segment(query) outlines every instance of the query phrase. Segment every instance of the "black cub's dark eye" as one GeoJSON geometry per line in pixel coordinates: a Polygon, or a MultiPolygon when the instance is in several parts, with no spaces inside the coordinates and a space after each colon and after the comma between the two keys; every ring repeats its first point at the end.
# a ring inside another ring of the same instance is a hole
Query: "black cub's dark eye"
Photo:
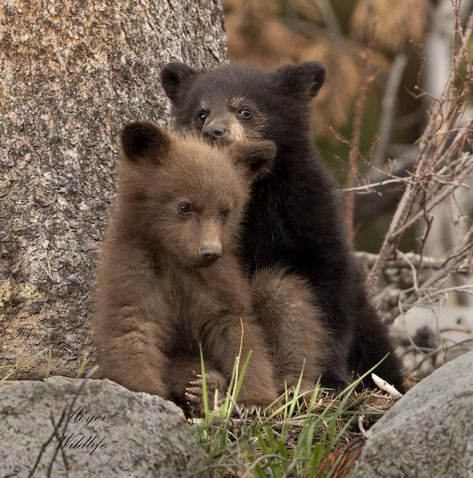
{"type": "Polygon", "coordinates": [[[209,112],[205,110],[198,111],[197,118],[200,123],[204,123],[208,116],[209,116],[209,112]]]}
{"type": "Polygon", "coordinates": [[[192,211],[192,207],[191,203],[187,202],[182,202],[178,204],[178,210],[181,215],[189,215],[192,211]]]}
{"type": "Polygon", "coordinates": [[[252,111],[248,108],[242,108],[237,111],[237,114],[240,118],[245,119],[250,119],[252,116],[252,111]]]}
{"type": "Polygon", "coordinates": [[[228,209],[221,211],[221,218],[224,220],[228,219],[228,218],[230,214],[230,210],[228,209]]]}

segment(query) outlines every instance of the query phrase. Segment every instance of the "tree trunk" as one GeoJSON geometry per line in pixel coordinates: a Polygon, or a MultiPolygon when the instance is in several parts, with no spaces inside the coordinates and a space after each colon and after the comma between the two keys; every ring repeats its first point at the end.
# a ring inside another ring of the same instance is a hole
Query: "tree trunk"
{"type": "Polygon", "coordinates": [[[118,133],[126,121],[145,118],[169,123],[167,102],[159,82],[159,69],[169,61],[183,61],[200,68],[225,60],[225,44],[222,11],[218,0],[203,0],[120,2],[97,0],[90,2],[66,0],[62,2],[11,0],[0,5],[0,310],[0,379],[15,366],[42,350],[52,350],[49,362],[46,353],[14,373],[19,378],[38,378],[44,375],[48,362],[52,373],[74,376],[86,354],[90,354],[89,363],[95,361],[88,333],[88,324],[92,308],[96,259],[109,206],[113,194],[118,133]]]}

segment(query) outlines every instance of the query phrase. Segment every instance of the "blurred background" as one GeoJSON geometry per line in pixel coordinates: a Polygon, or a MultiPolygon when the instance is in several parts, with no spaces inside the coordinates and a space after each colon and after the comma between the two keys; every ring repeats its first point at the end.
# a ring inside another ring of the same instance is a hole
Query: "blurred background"
{"type": "MultiPolygon", "coordinates": [[[[312,105],[314,139],[324,161],[332,171],[345,196],[348,234],[356,250],[378,253],[404,189],[403,182],[394,182],[348,193],[347,188],[365,186],[396,177],[406,178],[413,172],[418,158],[418,140],[426,129],[430,108],[441,95],[452,70],[452,51],[461,41],[459,25],[465,25],[473,11],[473,0],[233,0],[223,0],[230,60],[249,62],[272,70],[285,64],[317,60],[327,68],[327,81],[312,105]]],[[[473,287],[470,261],[467,274],[452,274],[440,300],[426,293],[418,307],[407,307],[407,314],[399,314],[404,290],[415,290],[417,282],[412,275],[412,263],[394,267],[392,277],[388,277],[388,268],[384,272],[383,292],[377,297],[380,310],[399,315],[393,328],[406,367],[421,377],[473,346],[473,287]]],[[[412,251],[435,258],[441,264],[466,236],[473,222],[473,179],[470,175],[464,187],[459,188],[415,225],[406,231],[397,245],[399,251],[412,251]]],[[[465,54],[459,65],[451,93],[462,112],[442,141],[446,149],[460,129],[471,128],[473,87],[462,80],[473,55],[465,54]]],[[[471,138],[463,151],[473,150],[471,138]]],[[[429,268],[423,281],[434,273],[429,268]]],[[[466,48],[473,54],[473,41],[466,48]]]]}
{"type": "MultiPolygon", "coordinates": [[[[341,188],[348,184],[350,143],[357,143],[356,118],[361,119],[357,164],[358,173],[350,185],[378,182],[386,177],[381,171],[392,171],[401,176],[408,175],[416,159],[415,142],[423,132],[431,97],[439,97],[450,68],[455,16],[451,0],[398,0],[394,2],[387,0],[224,0],[225,22],[228,37],[229,57],[232,61],[246,61],[271,69],[290,63],[318,60],[328,69],[327,81],[312,106],[315,140],[324,160],[332,170],[341,188]]],[[[402,190],[402,185],[396,184],[371,193],[356,194],[354,213],[354,243],[356,249],[377,253],[402,190]]],[[[412,230],[400,243],[400,250],[416,250],[416,233],[412,230]]],[[[461,18],[468,19],[473,1],[463,0],[461,7],[461,18]]],[[[432,237],[431,242],[439,242],[441,238],[432,237]]]]}

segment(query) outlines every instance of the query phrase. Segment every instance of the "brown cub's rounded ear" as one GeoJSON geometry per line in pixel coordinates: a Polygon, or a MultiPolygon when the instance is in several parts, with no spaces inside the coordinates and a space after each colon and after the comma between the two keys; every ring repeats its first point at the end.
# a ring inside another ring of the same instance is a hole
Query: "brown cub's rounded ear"
{"type": "Polygon", "coordinates": [[[151,122],[145,121],[137,121],[126,125],[121,134],[121,142],[123,152],[127,159],[134,160],[146,157],[152,159],[157,159],[158,154],[164,152],[170,146],[170,139],[167,133],[157,125],[151,122]]]}
{"type": "Polygon", "coordinates": [[[255,179],[263,176],[269,172],[276,153],[276,146],[274,142],[270,141],[258,141],[260,142],[234,143],[229,147],[230,154],[237,167],[241,168],[250,179],[255,179]]]}
{"type": "Polygon", "coordinates": [[[161,71],[160,77],[161,83],[166,94],[175,106],[177,105],[182,95],[182,88],[189,86],[199,73],[199,71],[192,67],[182,63],[168,63],[161,71]]]}
{"type": "Polygon", "coordinates": [[[302,97],[315,97],[325,82],[326,74],[325,68],[318,62],[305,62],[298,65],[288,65],[281,68],[274,73],[279,77],[286,94],[290,96],[297,95],[302,95],[302,97]]]}

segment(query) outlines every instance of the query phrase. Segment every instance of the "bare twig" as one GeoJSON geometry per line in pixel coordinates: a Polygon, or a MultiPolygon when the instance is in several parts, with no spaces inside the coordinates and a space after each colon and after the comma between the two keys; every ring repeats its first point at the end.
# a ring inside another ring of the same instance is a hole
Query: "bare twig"
{"type": "Polygon", "coordinates": [[[384,180],[379,182],[367,184],[365,185],[348,188],[342,188],[341,191],[344,192],[376,192],[376,188],[391,184],[402,184],[406,183],[406,178],[399,178],[395,179],[384,180]]]}
{"type": "MultiPolygon", "coordinates": [[[[63,448],[61,447],[60,449],[61,455],[63,462],[66,475],[66,478],[70,477],[69,476],[69,465],[66,454],[65,453],[63,448]]],[[[62,439],[57,432],[58,428],[58,426],[55,422],[52,412],[50,412],[50,419],[53,426],[54,434],[54,435],[58,442],[61,442],[62,439]]],[[[49,466],[47,476],[51,476],[53,462],[52,460],[49,466]]]]}
{"type": "Polygon", "coordinates": [[[358,418],[358,427],[363,436],[363,437],[367,438],[367,432],[363,425],[364,415],[360,415],[358,418]]]}
{"type": "MultiPolygon", "coordinates": [[[[69,405],[66,405],[63,409],[59,420],[56,425],[52,419],[53,426],[53,430],[50,436],[43,444],[36,460],[28,475],[28,478],[33,477],[44,453],[48,445],[49,445],[55,437],[58,441],[52,457],[48,466],[48,470],[46,476],[50,478],[51,476],[53,466],[58,453],[61,448],[61,440],[65,435],[69,422],[68,418],[71,414],[77,400],[89,378],[99,369],[96,365],[87,373],[74,395],[69,405]],[[61,426],[63,427],[60,433],[59,430],[61,426]]],[[[62,460],[66,460],[64,456],[62,460]]],[[[67,459],[64,463],[67,464],[67,459]]]]}
{"type": "Polygon", "coordinates": [[[372,159],[372,164],[377,167],[381,167],[383,163],[388,145],[390,140],[395,112],[396,101],[404,71],[407,64],[407,56],[403,53],[398,53],[395,58],[387,82],[385,92],[382,102],[382,109],[379,133],[379,139],[375,147],[372,159]]]}
{"type": "Polygon", "coordinates": [[[473,343],[473,339],[466,339],[459,342],[456,342],[450,345],[443,345],[440,347],[425,355],[421,361],[416,365],[412,371],[419,370],[426,361],[430,360],[435,359],[437,355],[448,352],[449,351],[473,343]]]}
{"type": "Polygon", "coordinates": [[[355,105],[355,114],[353,122],[353,128],[352,139],[350,143],[349,162],[349,170],[346,185],[348,192],[345,198],[346,204],[347,232],[349,242],[353,242],[354,232],[354,212],[355,192],[351,190],[354,186],[358,168],[357,164],[360,156],[359,148],[361,135],[362,117],[366,107],[368,87],[375,77],[368,75],[367,50],[362,53],[363,70],[365,73],[364,79],[361,85],[360,92],[355,105]]]}
{"type": "MultiPolygon", "coordinates": [[[[418,143],[419,153],[415,169],[408,181],[403,195],[391,222],[379,253],[367,278],[367,285],[370,290],[374,291],[380,273],[387,261],[396,255],[397,246],[401,237],[409,228],[422,219],[428,218],[428,214],[437,205],[452,195],[469,178],[473,176],[473,154],[464,152],[473,133],[473,119],[459,127],[458,122],[469,94],[469,86],[473,78],[473,67],[471,63],[464,65],[465,73],[460,73],[459,66],[467,53],[467,46],[473,26],[473,15],[463,32],[457,24],[457,35],[461,39],[452,59],[450,73],[443,92],[438,100],[433,101],[426,128],[418,143]]],[[[459,264],[452,266],[452,262],[448,262],[449,273],[459,264]]]]}
{"type": "MultiPolygon", "coordinates": [[[[423,294],[429,294],[429,289],[435,286],[450,275],[452,272],[457,270],[459,264],[462,262],[472,254],[473,246],[473,227],[472,227],[461,243],[449,256],[440,269],[439,269],[421,284],[411,291],[408,297],[402,300],[402,307],[413,305],[423,294]]],[[[392,311],[390,319],[392,321],[400,314],[402,309],[397,308],[392,311]]]]}
{"type": "MultiPolygon", "coordinates": [[[[418,270],[421,266],[425,269],[433,270],[437,270],[443,267],[445,260],[437,258],[425,256],[422,257],[420,254],[412,253],[401,254],[398,250],[393,258],[385,262],[383,270],[390,268],[408,268],[411,263],[418,270]]],[[[359,261],[368,267],[372,267],[374,263],[378,260],[378,256],[379,255],[365,252],[356,252],[355,255],[359,261]]],[[[468,275],[470,273],[470,269],[466,261],[464,260],[458,264],[455,272],[468,275]]]]}
{"type": "Polygon", "coordinates": [[[373,373],[372,372],[371,376],[374,383],[382,390],[388,393],[395,398],[400,398],[404,395],[398,391],[395,387],[384,380],[377,375],[373,373]]]}

